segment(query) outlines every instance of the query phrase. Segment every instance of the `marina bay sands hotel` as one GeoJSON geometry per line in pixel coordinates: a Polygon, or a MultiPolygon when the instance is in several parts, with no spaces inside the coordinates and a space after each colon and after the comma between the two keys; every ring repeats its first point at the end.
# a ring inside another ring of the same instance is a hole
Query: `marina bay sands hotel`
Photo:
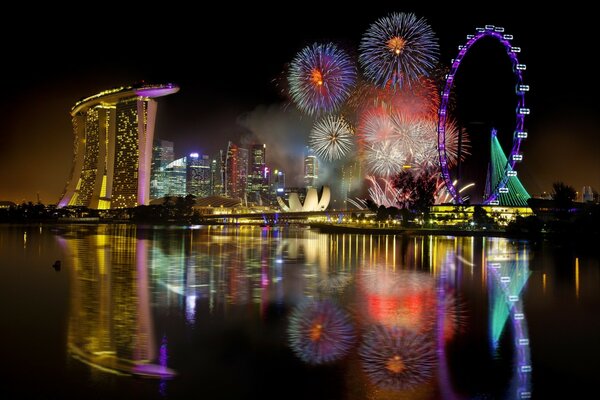
{"type": "Polygon", "coordinates": [[[149,203],[150,170],[157,105],[155,98],[175,93],[180,89],[174,84],[155,85],[142,84],[108,90],[78,101],[71,109],[74,137],[74,156],[71,175],[58,206],[83,206],[95,209],[105,209],[133,207],[149,203]]]}

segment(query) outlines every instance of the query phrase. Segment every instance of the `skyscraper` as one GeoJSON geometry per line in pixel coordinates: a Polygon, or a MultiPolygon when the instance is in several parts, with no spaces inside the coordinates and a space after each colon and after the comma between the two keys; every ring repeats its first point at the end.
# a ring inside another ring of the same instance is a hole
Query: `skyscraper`
{"type": "Polygon", "coordinates": [[[223,150],[218,150],[220,151],[216,154],[211,163],[211,195],[218,196],[223,196],[225,193],[225,161],[226,155],[223,150]]]}
{"type": "Polygon", "coordinates": [[[225,195],[230,198],[243,199],[245,198],[248,173],[248,150],[242,148],[229,141],[225,165],[225,195]]]}
{"type": "Polygon", "coordinates": [[[266,144],[254,144],[251,149],[251,168],[248,183],[248,199],[252,201],[259,202],[266,197],[268,190],[268,179],[266,163],[266,144]]]}
{"type": "Polygon", "coordinates": [[[164,175],[164,168],[174,160],[174,149],[173,142],[157,139],[159,140],[154,140],[153,148],[153,152],[151,164],[150,195],[150,199],[155,199],[163,197],[167,195],[166,179],[164,175]]]}
{"type": "Polygon", "coordinates": [[[306,188],[316,188],[318,179],[318,159],[311,150],[304,160],[304,181],[306,188]]]}
{"type": "Polygon", "coordinates": [[[197,153],[191,153],[187,158],[187,169],[186,188],[187,194],[196,196],[197,197],[206,197],[210,195],[211,173],[211,165],[209,155],[203,155],[201,156],[197,153]]]}
{"type": "Polygon", "coordinates": [[[285,191],[285,174],[283,171],[275,169],[273,173],[270,178],[271,179],[270,183],[269,198],[271,204],[277,204],[277,199],[276,201],[277,196],[283,196],[285,191]]]}
{"type": "Polygon", "coordinates": [[[74,157],[70,178],[59,203],[59,207],[71,205],[102,209],[132,207],[142,204],[148,204],[150,195],[150,181],[152,150],[157,104],[154,98],[176,93],[180,87],[170,84],[163,85],[138,85],[108,90],[83,99],[72,107],[71,112],[74,134],[74,157]]]}
{"type": "Polygon", "coordinates": [[[170,163],[164,168],[163,173],[165,180],[164,184],[166,188],[166,196],[183,197],[187,195],[187,160],[186,156],[181,158],[177,159],[170,163]]]}

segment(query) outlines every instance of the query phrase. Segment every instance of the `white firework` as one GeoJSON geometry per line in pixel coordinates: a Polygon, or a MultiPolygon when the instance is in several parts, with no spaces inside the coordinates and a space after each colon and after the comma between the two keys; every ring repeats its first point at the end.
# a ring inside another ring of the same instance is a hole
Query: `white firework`
{"type": "Polygon", "coordinates": [[[352,127],[343,117],[339,116],[328,115],[316,122],[311,131],[309,137],[309,145],[317,155],[330,161],[339,159],[347,155],[353,149],[354,143],[354,135],[352,127]]]}
{"type": "Polygon", "coordinates": [[[388,179],[381,179],[382,183],[381,184],[375,176],[367,176],[366,179],[370,182],[370,187],[368,190],[369,196],[373,202],[379,206],[392,207],[397,207],[400,199],[401,194],[400,190],[394,187],[393,183],[388,179]]]}
{"type": "MultiPolygon", "coordinates": [[[[385,177],[393,176],[402,170],[409,168],[417,172],[434,170],[438,168],[439,164],[437,121],[429,118],[416,118],[408,117],[399,110],[391,114],[379,111],[372,111],[365,114],[360,127],[359,134],[364,144],[365,155],[367,168],[370,173],[385,177]]],[[[446,128],[446,152],[450,165],[455,165],[459,156],[458,146],[459,138],[458,130],[453,122],[449,122],[446,128]]],[[[459,157],[464,158],[470,147],[468,137],[463,132],[462,147],[459,157]]]]}
{"type": "Polygon", "coordinates": [[[391,140],[382,140],[377,142],[367,143],[365,147],[365,159],[367,170],[372,174],[384,177],[391,177],[402,171],[407,156],[403,153],[403,147],[398,140],[393,139],[391,140]]]}
{"type": "Polygon", "coordinates": [[[369,111],[362,121],[364,121],[361,127],[361,135],[366,143],[372,143],[393,138],[395,134],[395,127],[388,115],[384,113],[372,111],[369,111]]]}

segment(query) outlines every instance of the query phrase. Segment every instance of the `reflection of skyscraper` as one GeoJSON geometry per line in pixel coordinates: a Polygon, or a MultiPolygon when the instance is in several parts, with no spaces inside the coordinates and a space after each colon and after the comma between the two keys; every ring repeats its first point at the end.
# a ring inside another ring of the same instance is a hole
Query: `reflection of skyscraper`
{"type": "Polygon", "coordinates": [[[206,197],[210,195],[211,171],[211,163],[208,155],[203,155],[201,156],[197,153],[191,153],[187,158],[187,168],[186,189],[187,193],[199,197],[206,197]]]}
{"type": "Polygon", "coordinates": [[[163,197],[167,194],[166,180],[163,171],[168,164],[174,160],[174,149],[173,142],[162,140],[155,140],[153,146],[153,152],[151,166],[150,195],[150,199],[155,199],[163,197]]]}
{"type": "Polygon", "coordinates": [[[304,181],[306,188],[316,188],[318,179],[318,159],[314,154],[310,153],[304,158],[304,181]]]}
{"type": "Polygon", "coordinates": [[[157,108],[157,104],[154,98],[178,92],[179,88],[171,84],[165,85],[139,85],[108,90],[86,98],[76,103],[71,110],[75,138],[74,145],[74,158],[71,174],[59,203],[60,207],[71,205],[102,209],[132,207],[149,202],[150,173],[154,128],[157,108]]]}
{"type": "Polygon", "coordinates": [[[136,240],[136,227],[114,227],[98,226],[91,232],[79,232],[74,236],[58,238],[68,254],[71,265],[71,305],[68,336],[68,349],[72,356],[95,368],[106,372],[123,373],[154,377],[171,377],[174,372],[165,367],[150,363],[156,358],[156,344],[154,339],[148,289],[147,249],[145,240],[136,240]]]}

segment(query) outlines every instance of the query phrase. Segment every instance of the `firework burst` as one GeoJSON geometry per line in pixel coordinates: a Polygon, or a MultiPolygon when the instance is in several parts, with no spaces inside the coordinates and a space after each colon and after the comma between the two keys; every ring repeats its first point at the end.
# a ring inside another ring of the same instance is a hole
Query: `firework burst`
{"type": "Polygon", "coordinates": [[[335,361],[345,356],[352,347],[355,340],[355,333],[349,316],[343,311],[329,301],[318,301],[314,302],[306,302],[297,307],[290,317],[290,324],[288,328],[288,334],[290,346],[296,355],[305,362],[311,364],[321,364],[335,361]]]}
{"type": "Polygon", "coordinates": [[[424,382],[432,377],[436,363],[436,354],[434,344],[430,336],[415,333],[408,330],[396,327],[388,328],[381,326],[377,326],[366,334],[359,352],[363,362],[363,368],[374,384],[384,389],[403,390],[412,388],[424,382]]]}
{"type": "Polygon", "coordinates": [[[288,78],[289,90],[291,98],[301,110],[311,115],[331,112],[337,109],[349,96],[355,84],[357,75],[355,66],[347,54],[332,43],[322,44],[315,43],[299,52],[291,64],[288,78]]]}
{"type": "Polygon", "coordinates": [[[339,116],[328,115],[316,122],[309,135],[309,145],[317,155],[330,161],[339,159],[347,155],[352,149],[354,145],[354,136],[352,127],[347,123],[343,117],[339,116]]]}
{"type": "Polygon", "coordinates": [[[424,75],[428,75],[435,65],[437,61],[439,47],[434,33],[428,23],[422,18],[418,18],[412,13],[393,13],[385,17],[381,18],[371,25],[361,40],[359,61],[365,71],[365,75],[373,82],[380,87],[402,87],[406,84],[410,85],[424,75]]]}
{"type": "Polygon", "coordinates": [[[370,143],[365,146],[365,161],[368,172],[369,170],[372,174],[384,177],[391,177],[402,171],[406,157],[402,144],[396,139],[388,139],[370,143]]]}
{"type": "Polygon", "coordinates": [[[392,207],[397,207],[400,201],[402,194],[400,190],[394,187],[393,183],[390,179],[380,178],[379,180],[373,176],[367,176],[366,178],[370,186],[368,190],[369,196],[372,201],[379,206],[392,207]]]}
{"type": "MultiPolygon", "coordinates": [[[[372,174],[383,177],[391,177],[396,175],[406,168],[418,173],[436,170],[439,165],[439,158],[437,136],[437,122],[433,119],[408,117],[405,113],[398,111],[390,114],[381,108],[377,108],[365,112],[358,130],[358,135],[363,146],[367,170],[372,174]]],[[[446,153],[450,167],[456,165],[458,158],[464,159],[469,153],[470,141],[466,133],[462,133],[461,149],[459,152],[459,131],[453,121],[449,120],[446,126],[446,153]]]]}
{"type": "Polygon", "coordinates": [[[436,118],[440,102],[440,98],[439,91],[434,81],[429,78],[422,77],[409,87],[396,88],[388,87],[383,88],[374,86],[365,82],[359,82],[348,102],[350,108],[359,112],[380,107],[390,112],[398,110],[413,117],[426,118],[436,118]]]}

